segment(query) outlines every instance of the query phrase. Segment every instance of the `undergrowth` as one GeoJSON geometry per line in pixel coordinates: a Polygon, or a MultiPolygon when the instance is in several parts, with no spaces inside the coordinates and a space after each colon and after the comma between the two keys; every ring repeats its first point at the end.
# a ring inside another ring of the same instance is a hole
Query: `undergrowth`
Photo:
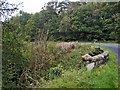
{"type": "MultiPolygon", "coordinates": [[[[106,63],[96,67],[91,71],[87,71],[87,70],[84,63],[83,64],[81,56],[94,50],[95,46],[87,45],[83,45],[81,44],[77,47],[79,48],[74,49],[72,52],[64,54],[65,55],[61,58],[61,62],[56,67],[52,67],[52,70],[58,72],[59,72],[60,75],[57,74],[59,73],[53,73],[51,72],[52,78],[50,77],[51,78],[47,81],[43,80],[43,82],[39,85],[38,85],[39,87],[48,88],[117,88],[118,86],[118,73],[117,64],[117,60],[114,53],[110,50],[103,48],[105,50],[109,51],[109,59],[106,63]]],[[[51,71],[51,69],[49,70],[51,71]]]]}

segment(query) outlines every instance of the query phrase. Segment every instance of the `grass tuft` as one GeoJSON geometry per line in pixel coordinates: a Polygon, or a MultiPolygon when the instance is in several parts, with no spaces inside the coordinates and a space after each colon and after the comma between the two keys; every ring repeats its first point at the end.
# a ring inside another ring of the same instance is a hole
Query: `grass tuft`
{"type": "Polygon", "coordinates": [[[83,65],[82,61],[81,56],[94,50],[95,46],[87,45],[80,44],[79,47],[72,52],[71,53],[67,53],[62,59],[61,65],[63,66],[64,70],[64,72],[61,77],[58,77],[52,80],[48,81],[41,86],[41,87],[48,88],[118,88],[118,76],[117,61],[116,57],[113,51],[109,50],[110,49],[102,48],[105,50],[109,51],[110,57],[109,55],[109,59],[106,63],[94,68],[92,71],[87,71],[85,66],[83,65]]]}

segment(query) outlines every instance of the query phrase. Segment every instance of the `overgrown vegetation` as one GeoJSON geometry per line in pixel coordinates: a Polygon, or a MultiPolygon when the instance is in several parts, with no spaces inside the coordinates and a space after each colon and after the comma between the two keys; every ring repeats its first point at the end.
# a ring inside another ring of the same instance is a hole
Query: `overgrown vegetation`
{"type": "Polygon", "coordinates": [[[24,12],[21,13],[20,16],[12,17],[12,21],[20,24],[22,29],[25,30],[26,30],[27,34],[30,38],[28,39],[34,41],[34,37],[39,33],[39,29],[44,29],[48,32],[49,36],[49,40],[51,38],[50,36],[51,34],[52,38],[51,40],[54,40],[59,41],[57,40],[68,41],[74,40],[83,41],[92,41],[95,39],[99,41],[113,41],[118,42],[119,33],[120,28],[119,26],[120,16],[120,12],[119,8],[120,6],[120,2],[104,2],[98,3],[100,2],[95,3],[95,2],[88,3],[63,1],[64,2],[48,2],[41,12],[40,10],[40,12],[33,14],[31,14],[24,12]]]}
{"type": "MultiPolygon", "coordinates": [[[[91,45],[85,45],[81,44],[75,47],[73,43],[65,44],[64,48],[57,48],[57,40],[67,41],[84,40],[88,40],[90,41],[94,39],[99,40],[102,36],[102,39],[109,40],[117,40],[117,34],[119,31],[119,7],[118,9],[120,3],[90,3],[72,2],[68,2],[64,1],[62,2],[50,2],[46,5],[44,9],[38,13],[33,14],[29,14],[25,12],[20,12],[19,16],[15,16],[10,19],[8,19],[3,22],[2,41],[2,59],[3,63],[2,64],[3,84],[2,84],[4,88],[15,87],[27,87],[31,88],[36,87],[36,88],[40,87],[47,88],[47,87],[52,88],[56,87],[71,88],[75,87],[76,88],[80,87],[83,88],[118,88],[118,78],[116,58],[113,52],[109,50],[110,54],[109,61],[102,65],[94,69],[90,72],[87,71],[85,65],[82,61],[81,56],[94,50],[95,46],[91,45]],[[83,32],[87,33],[86,38],[84,33],[77,34],[75,33],[80,31],[84,31],[83,32]],[[65,33],[63,37],[60,33],[62,32],[65,33]],[[68,32],[72,32],[73,34],[69,34],[68,32]],[[102,35],[97,37],[96,35],[102,35]],[[57,33],[57,35],[54,34],[57,33]],[[93,33],[91,34],[88,33],[93,33]]],[[[18,7],[12,9],[8,8],[7,11],[1,10],[5,8],[0,9],[3,14],[6,13],[10,14],[9,12],[13,13],[18,7]]],[[[4,4],[12,5],[3,0],[3,4],[1,4],[4,8],[4,4]]]]}
{"type": "MultiPolygon", "coordinates": [[[[81,55],[86,53],[86,52],[90,52],[90,51],[95,48],[92,46],[88,46],[88,45],[86,46],[90,48],[86,48],[86,49],[85,53],[84,51],[83,53],[85,46],[83,45],[82,47],[80,44],[80,48],[73,52],[63,58],[61,65],[63,68],[62,72],[63,72],[62,76],[56,78],[48,81],[49,82],[44,82],[44,84],[40,86],[46,88],[117,88],[118,86],[118,75],[117,71],[118,73],[116,58],[113,52],[107,49],[110,53],[110,56],[109,61],[102,65],[99,65],[101,66],[95,68],[91,71],[87,71],[86,68],[81,61],[82,61],[81,59],[81,55]],[[114,77],[114,81],[113,79],[114,77]],[[90,50],[87,50],[88,49],[90,50]],[[68,57],[69,56],[69,59],[68,57]]],[[[106,50],[105,48],[104,50],[106,50]]]]}
{"type": "Polygon", "coordinates": [[[18,29],[16,24],[7,22],[8,23],[4,23],[4,25],[2,26],[4,26],[2,34],[3,34],[2,45],[2,68],[3,78],[2,76],[3,80],[3,87],[5,86],[9,86],[13,87],[18,85],[16,84],[19,84],[19,79],[21,74],[22,74],[24,66],[25,68],[28,62],[28,57],[25,57],[24,55],[27,50],[26,50],[24,46],[23,41],[22,35],[18,35],[17,33],[19,32],[19,27],[18,29]]]}

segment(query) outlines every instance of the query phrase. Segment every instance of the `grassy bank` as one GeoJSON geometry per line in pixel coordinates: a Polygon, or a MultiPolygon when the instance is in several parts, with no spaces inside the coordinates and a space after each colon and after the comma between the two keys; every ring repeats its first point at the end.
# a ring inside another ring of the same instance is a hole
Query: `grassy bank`
{"type": "Polygon", "coordinates": [[[62,74],[59,76],[55,74],[51,73],[51,75],[50,79],[46,81],[47,80],[42,80],[42,82],[38,85],[39,87],[48,88],[117,88],[118,86],[118,77],[117,60],[115,55],[112,51],[105,48],[102,49],[109,51],[109,60],[104,64],[94,68],[92,71],[87,71],[85,65],[83,64],[81,56],[94,50],[95,46],[88,45],[84,45],[82,44],[77,47],[79,48],[74,49],[72,52],[64,54],[65,55],[61,58],[61,62],[56,65],[56,67],[51,67],[53,68],[49,70],[54,70],[61,71],[62,74]]]}

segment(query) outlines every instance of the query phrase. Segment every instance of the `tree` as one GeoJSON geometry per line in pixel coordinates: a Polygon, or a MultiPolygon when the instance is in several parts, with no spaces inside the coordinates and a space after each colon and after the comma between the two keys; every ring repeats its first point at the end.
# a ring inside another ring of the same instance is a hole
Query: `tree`
{"type": "Polygon", "coordinates": [[[28,41],[29,41],[30,38],[28,34],[28,30],[26,30],[26,26],[28,22],[28,21],[32,16],[33,15],[23,11],[20,11],[20,15],[14,16],[9,20],[12,22],[14,22],[19,25],[19,33],[21,33],[27,42],[28,41]]]}
{"type": "Polygon", "coordinates": [[[32,16],[28,21],[26,26],[26,30],[28,30],[29,34],[31,37],[31,39],[35,39],[33,38],[38,34],[40,34],[38,33],[42,30],[44,30],[44,33],[50,34],[49,33],[57,32],[58,31],[59,21],[60,20],[58,16],[54,10],[52,9],[48,9],[50,10],[43,10],[38,13],[36,13],[33,15],[32,16]]]}
{"type": "MultiPolygon", "coordinates": [[[[82,4],[78,10],[76,11],[72,17],[71,21],[72,25],[72,29],[76,31],[85,31],[90,32],[94,34],[94,33],[97,35],[93,36],[94,35],[90,36],[94,38],[91,38],[91,40],[95,38],[101,40],[105,39],[106,40],[117,40],[117,35],[116,31],[117,32],[115,27],[119,25],[115,24],[117,22],[114,20],[118,20],[119,14],[119,10],[118,9],[119,3],[112,3],[108,2],[110,3],[102,2],[104,3],[90,3],[82,4]],[[116,16],[117,14],[118,16],[116,16]]],[[[88,39],[89,41],[89,37],[85,37],[88,39]]]]}
{"type": "Polygon", "coordinates": [[[7,20],[9,15],[10,16],[16,11],[20,9],[17,7],[21,6],[22,3],[16,4],[12,4],[7,1],[7,0],[1,0],[0,3],[0,16],[5,20],[7,20]]]}
{"type": "Polygon", "coordinates": [[[2,84],[3,88],[10,87],[19,87],[21,83],[20,84],[19,79],[23,71],[23,70],[27,64],[28,63],[26,63],[28,59],[25,57],[24,53],[26,49],[25,50],[23,42],[24,40],[22,34],[20,32],[20,27],[18,23],[11,22],[10,19],[8,19],[10,15],[16,11],[17,9],[18,11],[18,7],[19,3],[18,5],[12,4],[10,4],[10,3],[6,1],[8,0],[5,0],[1,1],[1,8],[0,10],[2,17],[6,17],[5,18],[4,22],[2,22],[3,26],[2,35],[2,84]]]}
{"type": "Polygon", "coordinates": [[[26,25],[28,20],[31,18],[32,14],[27,13],[27,12],[22,11],[18,12],[21,14],[17,16],[13,16],[11,19],[12,21],[18,23],[22,26],[25,26],[26,25]]]}
{"type": "Polygon", "coordinates": [[[27,58],[25,58],[23,51],[24,53],[26,49],[22,46],[24,46],[23,42],[23,38],[19,32],[19,27],[18,29],[19,25],[14,23],[8,22],[4,22],[3,25],[3,30],[2,35],[3,33],[2,42],[2,50],[3,48],[2,57],[2,70],[3,78],[2,76],[3,87],[18,87],[20,85],[19,80],[20,77],[23,71],[23,70],[27,63],[27,58]]]}

